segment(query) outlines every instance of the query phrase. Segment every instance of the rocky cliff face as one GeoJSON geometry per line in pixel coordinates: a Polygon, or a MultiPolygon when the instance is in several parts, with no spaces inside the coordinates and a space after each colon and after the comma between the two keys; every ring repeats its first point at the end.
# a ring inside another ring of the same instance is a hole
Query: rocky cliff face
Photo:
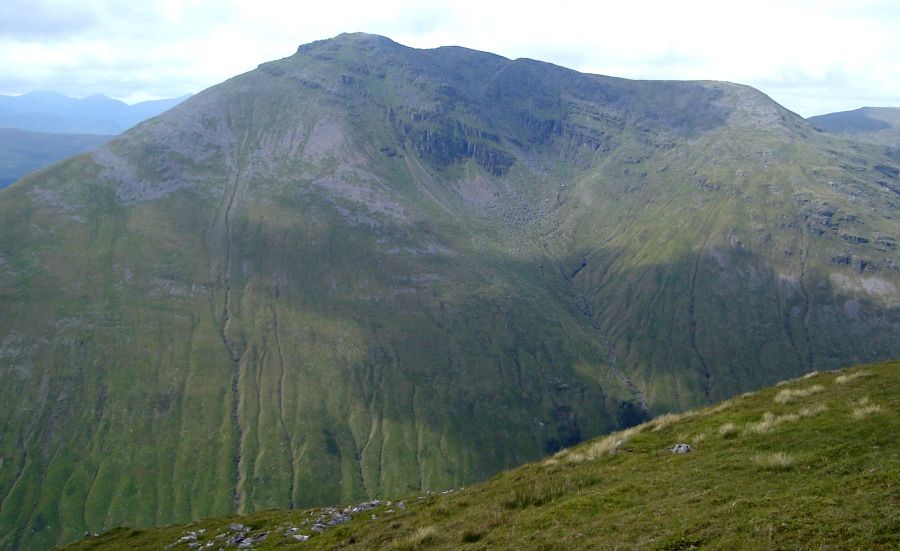
{"type": "Polygon", "coordinates": [[[897,261],[898,161],[883,150],[825,137],[754,89],[718,82],[641,82],[581,74],[560,67],[455,48],[417,51],[371,35],[341,35],[213,87],[104,146],[5,190],[0,197],[0,456],[0,517],[5,547],[47,547],[85,532],[121,524],[152,525],[237,511],[319,504],[459,485],[656,413],[700,404],[810,370],[900,355],[897,261]]]}

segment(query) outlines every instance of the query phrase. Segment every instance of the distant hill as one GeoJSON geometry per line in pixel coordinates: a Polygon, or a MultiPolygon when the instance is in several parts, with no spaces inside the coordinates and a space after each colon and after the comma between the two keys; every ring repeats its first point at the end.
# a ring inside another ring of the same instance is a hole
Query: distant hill
{"type": "Polygon", "coordinates": [[[308,511],[268,511],[242,517],[225,517],[155,530],[117,529],[71,546],[68,551],[97,551],[210,548],[277,549],[661,549],[897,549],[900,544],[900,441],[895,437],[899,422],[900,361],[832,373],[821,373],[684,414],[665,416],[559,453],[549,459],[506,472],[485,483],[449,492],[308,511]],[[677,442],[692,446],[688,454],[671,453],[677,442]]]}
{"type": "Polygon", "coordinates": [[[39,91],[17,96],[0,96],[0,128],[13,128],[42,132],[93,134],[111,135],[120,133],[140,122],[163,112],[183,101],[189,96],[143,102],[132,105],[99,94],[82,99],[72,98],[53,91],[39,91]]]}
{"type": "Polygon", "coordinates": [[[810,117],[807,121],[817,128],[830,133],[852,138],[860,141],[896,147],[900,147],[900,107],[864,107],[859,109],[810,117]]]}
{"type": "Polygon", "coordinates": [[[17,96],[0,96],[0,190],[27,174],[70,156],[92,150],[108,141],[112,137],[145,120],[160,114],[184,100],[189,96],[143,102],[132,105],[100,95],[96,95],[82,99],[72,98],[55,92],[43,91],[17,96]]]}
{"type": "Polygon", "coordinates": [[[92,150],[107,142],[115,136],[95,134],[70,134],[35,132],[17,129],[0,128],[0,190],[27,174],[70,156],[92,150]]]}

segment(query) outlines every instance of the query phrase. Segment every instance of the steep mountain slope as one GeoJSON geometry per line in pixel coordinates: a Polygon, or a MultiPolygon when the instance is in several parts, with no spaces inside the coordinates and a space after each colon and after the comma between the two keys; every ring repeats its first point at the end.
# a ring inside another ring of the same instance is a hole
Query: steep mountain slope
{"type": "Polygon", "coordinates": [[[69,97],[59,93],[50,91],[41,91],[15,96],[0,95],[0,127],[52,133],[97,134],[105,135],[118,134],[140,122],[163,112],[183,101],[187,96],[176,98],[147,101],[131,105],[99,94],[81,99],[69,97]]]}
{"type": "Polygon", "coordinates": [[[900,160],[881,148],[830,138],[751,88],[716,82],[642,82],[588,75],[529,60],[511,60],[455,47],[416,51],[371,35],[340,35],[213,87],[102,147],[25,180],[0,194],[0,521],[3,547],[42,548],[106,527],[155,525],[239,511],[312,505],[457,486],[658,413],[703,404],[806,371],[900,355],[897,230],[900,160]]]}
{"type": "Polygon", "coordinates": [[[82,134],[61,134],[33,132],[15,129],[0,128],[0,189],[7,186],[29,173],[76,154],[92,150],[108,141],[113,136],[82,134]]]}
{"type": "Polygon", "coordinates": [[[894,362],[833,373],[817,374],[751,395],[743,395],[709,408],[661,418],[565,451],[545,461],[506,472],[485,483],[445,493],[308,511],[270,511],[253,515],[206,520],[187,525],[147,531],[121,529],[84,540],[66,549],[99,551],[157,549],[187,550],[193,547],[264,549],[681,549],[700,548],[725,549],[895,549],[900,543],[900,443],[895,436],[900,426],[900,363],[894,362]],[[677,443],[689,443],[692,451],[681,455],[670,452],[677,443]]]}
{"type": "Polygon", "coordinates": [[[855,110],[828,114],[811,117],[806,120],[815,127],[830,133],[869,143],[879,144],[900,149],[900,107],[864,107],[855,110]]]}

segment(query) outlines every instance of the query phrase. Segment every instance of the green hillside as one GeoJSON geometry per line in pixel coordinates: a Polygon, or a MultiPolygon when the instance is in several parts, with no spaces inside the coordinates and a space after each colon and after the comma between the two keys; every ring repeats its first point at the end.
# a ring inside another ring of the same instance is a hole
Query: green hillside
{"type": "Polygon", "coordinates": [[[565,450],[547,460],[500,474],[488,482],[444,493],[339,508],[348,518],[336,517],[336,510],[272,511],[147,531],[118,529],[65,548],[71,550],[165,549],[222,548],[276,549],[778,549],[895,549],[900,543],[900,396],[900,361],[816,374],[679,415],[663,416],[636,427],[565,450]],[[322,518],[343,520],[317,533],[312,526],[322,518]],[[689,443],[693,451],[678,455],[669,451],[678,443],[689,443]]]}
{"type": "Polygon", "coordinates": [[[297,53],[210,88],[88,154],[70,159],[0,192],[0,549],[46,549],[113,526],[156,526],[239,512],[308,507],[458,487],[658,414],[701,406],[810,371],[900,357],[899,158],[887,150],[822,134],[753,88],[721,82],[652,82],[588,75],[531,60],[513,60],[460,48],[410,49],[378,36],[354,34],[301,46],[297,53]]]}

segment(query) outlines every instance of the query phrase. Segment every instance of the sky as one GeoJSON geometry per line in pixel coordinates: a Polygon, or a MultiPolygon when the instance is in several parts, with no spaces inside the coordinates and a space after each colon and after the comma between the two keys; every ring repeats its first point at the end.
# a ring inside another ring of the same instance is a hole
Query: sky
{"type": "Polygon", "coordinates": [[[535,1],[499,2],[459,0],[448,2],[381,0],[377,2],[241,0],[1,0],[0,5],[0,94],[19,94],[36,90],[53,90],[77,97],[101,93],[130,103],[197,92],[267,61],[292,55],[300,44],[356,30],[385,35],[400,43],[421,49],[453,44],[493,52],[510,58],[529,57],[587,72],[637,79],[698,79],[725,80],[755,86],[791,110],[805,116],[869,106],[900,106],[900,0],[699,0],[535,1]]]}

